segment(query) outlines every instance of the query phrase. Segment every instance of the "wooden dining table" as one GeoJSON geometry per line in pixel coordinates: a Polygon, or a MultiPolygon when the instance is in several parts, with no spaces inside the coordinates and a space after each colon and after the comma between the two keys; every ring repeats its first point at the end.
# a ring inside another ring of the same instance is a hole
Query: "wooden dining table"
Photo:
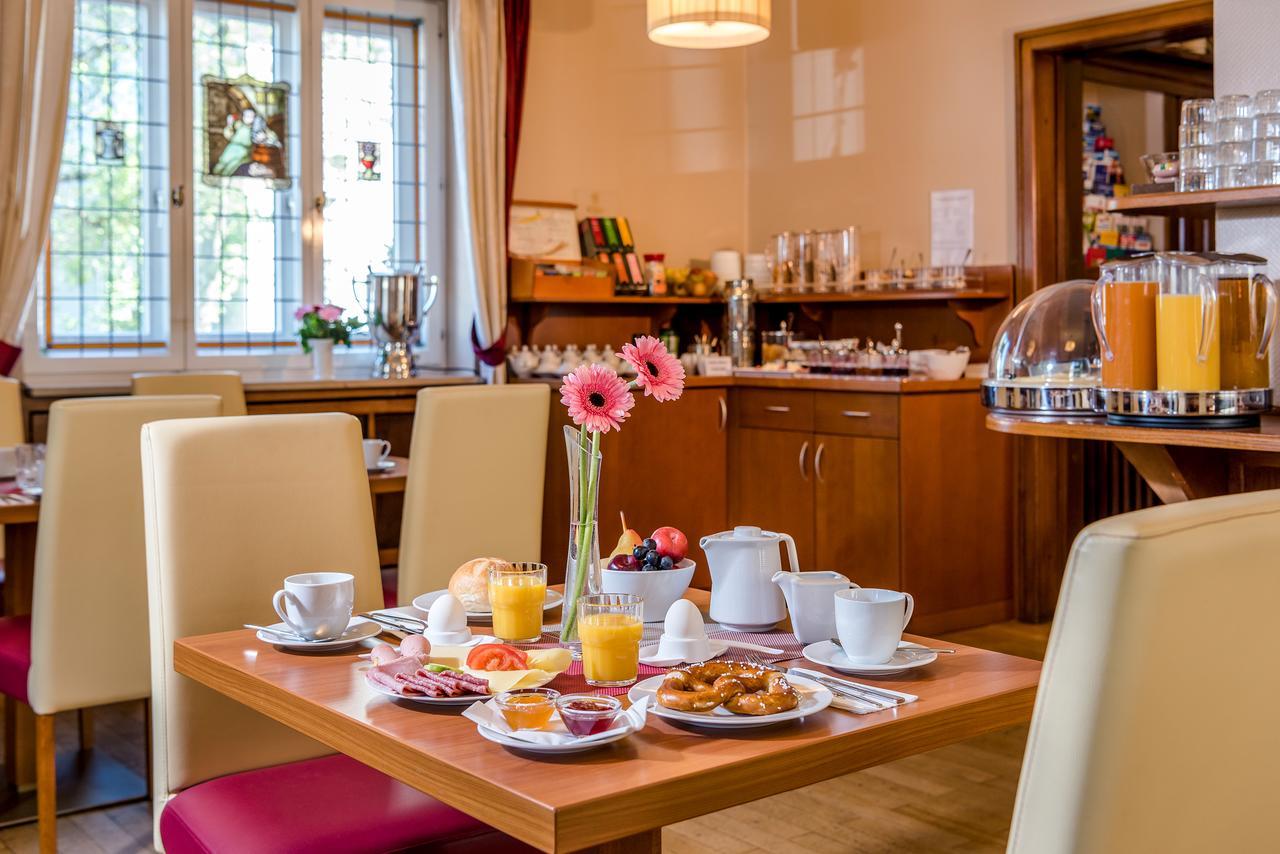
{"type": "MultiPolygon", "coordinates": [[[[5,616],[19,616],[31,613],[35,568],[35,555],[40,509],[39,499],[10,494],[14,487],[12,480],[0,480],[0,513],[0,523],[4,528],[4,563],[3,612],[5,616]]],[[[5,770],[8,783],[19,790],[29,790],[34,784],[34,720],[30,708],[20,703],[6,703],[6,738],[5,770]]],[[[404,492],[408,470],[408,458],[392,456],[387,458],[395,465],[386,469],[368,472],[371,501],[376,501],[376,495],[404,492]]],[[[0,825],[5,822],[9,809],[0,802],[0,825]]]]}
{"type": "MultiPolygon", "coordinates": [[[[1040,671],[1039,662],[952,643],[957,653],[896,676],[858,681],[919,695],[917,702],[861,716],[832,707],[798,721],[744,730],[712,730],[676,725],[650,712],[646,727],[628,738],[586,753],[547,757],[509,750],[483,739],[459,707],[435,707],[386,699],[367,688],[354,652],[299,655],[259,642],[251,631],[237,630],[176,640],[173,654],[176,671],[543,851],[659,852],[663,826],[1029,721],[1040,671]]],[[[705,611],[710,594],[692,589],[685,596],[705,611]]],[[[907,636],[926,645],[939,645],[927,638],[907,636]]],[[[802,659],[795,663],[822,670],[802,659]]]]}

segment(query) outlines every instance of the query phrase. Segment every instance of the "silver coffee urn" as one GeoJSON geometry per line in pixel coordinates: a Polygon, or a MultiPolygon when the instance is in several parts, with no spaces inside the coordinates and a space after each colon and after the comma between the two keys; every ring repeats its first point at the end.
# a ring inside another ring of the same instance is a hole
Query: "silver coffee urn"
{"type": "Polygon", "coordinates": [[[439,285],[437,276],[426,277],[419,265],[411,271],[375,271],[370,267],[367,281],[369,326],[375,345],[375,358],[371,376],[376,378],[397,379],[412,377],[415,371],[412,343],[438,295],[439,285]]]}
{"type": "Polygon", "coordinates": [[[754,363],[754,309],[755,293],[750,279],[738,279],[727,282],[725,291],[726,313],[725,332],[728,354],[731,358],[734,367],[751,367],[754,363]]]}

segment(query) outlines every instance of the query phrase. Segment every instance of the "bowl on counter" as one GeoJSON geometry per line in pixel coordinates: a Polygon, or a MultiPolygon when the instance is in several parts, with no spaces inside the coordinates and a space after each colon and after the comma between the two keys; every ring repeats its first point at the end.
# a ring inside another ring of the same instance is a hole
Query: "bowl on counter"
{"type": "Polygon", "coordinates": [[[912,373],[922,374],[931,380],[947,381],[960,379],[964,376],[969,363],[970,352],[966,346],[953,351],[938,349],[913,350],[910,354],[910,365],[912,373]]]}
{"type": "Polygon", "coordinates": [[[663,622],[669,607],[683,595],[690,585],[697,563],[686,557],[669,570],[640,570],[628,571],[608,569],[608,561],[602,561],[602,592],[610,594],[623,593],[638,595],[643,599],[642,622],[663,622]]]}

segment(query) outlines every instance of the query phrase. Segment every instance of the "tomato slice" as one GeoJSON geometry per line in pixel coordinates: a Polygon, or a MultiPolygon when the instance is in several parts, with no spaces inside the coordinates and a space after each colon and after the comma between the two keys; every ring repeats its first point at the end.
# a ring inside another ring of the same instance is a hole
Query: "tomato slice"
{"type": "Polygon", "coordinates": [[[466,663],[470,669],[482,671],[510,671],[527,669],[527,656],[525,652],[515,647],[505,644],[482,644],[475,647],[468,655],[466,663]]]}

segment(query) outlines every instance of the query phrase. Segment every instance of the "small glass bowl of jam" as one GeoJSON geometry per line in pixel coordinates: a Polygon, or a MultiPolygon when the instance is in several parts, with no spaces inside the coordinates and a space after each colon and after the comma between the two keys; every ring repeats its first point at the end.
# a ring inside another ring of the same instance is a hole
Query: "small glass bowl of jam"
{"type": "Polygon", "coordinates": [[[540,688],[507,691],[496,696],[495,702],[511,730],[531,730],[542,729],[549,721],[556,706],[556,701],[560,696],[559,692],[552,689],[540,688]]]}
{"type": "Polygon", "coordinates": [[[589,694],[572,694],[559,697],[556,701],[556,707],[566,728],[573,736],[582,737],[602,732],[610,726],[621,707],[620,701],[615,697],[589,694]]]}

